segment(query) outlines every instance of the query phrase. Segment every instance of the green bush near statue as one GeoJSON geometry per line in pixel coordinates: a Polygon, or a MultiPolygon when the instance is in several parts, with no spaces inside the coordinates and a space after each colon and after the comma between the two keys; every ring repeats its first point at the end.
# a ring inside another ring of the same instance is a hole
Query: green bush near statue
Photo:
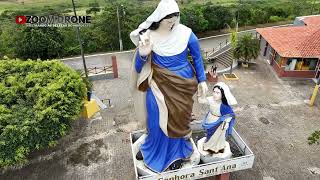
{"type": "Polygon", "coordinates": [[[59,138],[67,134],[70,128],[71,122],[79,118],[83,102],[86,95],[86,89],[83,81],[79,74],[59,61],[35,61],[29,60],[25,61],[8,59],[5,61],[0,61],[0,168],[16,165],[21,165],[27,162],[28,154],[34,151],[54,146],[59,138]]]}

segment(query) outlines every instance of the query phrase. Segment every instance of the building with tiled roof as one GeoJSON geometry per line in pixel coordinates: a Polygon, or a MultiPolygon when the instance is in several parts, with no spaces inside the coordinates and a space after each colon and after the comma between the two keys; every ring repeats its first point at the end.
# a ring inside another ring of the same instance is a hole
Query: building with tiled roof
{"type": "Polygon", "coordinates": [[[294,22],[294,25],[298,25],[313,26],[320,26],[320,15],[313,15],[311,16],[307,16],[297,17],[294,22]]]}
{"type": "Polygon", "coordinates": [[[277,73],[279,77],[290,77],[313,78],[319,78],[320,74],[320,15],[313,16],[297,17],[294,22],[294,26],[278,27],[258,28],[256,33],[260,34],[260,42],[261,54],[273,67],[277,73]]]}

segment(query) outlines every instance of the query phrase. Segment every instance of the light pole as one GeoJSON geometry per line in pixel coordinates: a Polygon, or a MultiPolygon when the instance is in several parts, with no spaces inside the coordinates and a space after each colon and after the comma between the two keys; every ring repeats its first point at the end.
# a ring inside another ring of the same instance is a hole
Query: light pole
{"type": "MultiPolygon", "coordinates": [[[[85,72],[86,78],[88,78],[88,74],[87,70],[86,63],[83,50],[82,42],[80,34],[80,30],[79,26],[76,27],[77,33],[77,37],[80,45],[82,60],[83,60],[83,64],[85,72]]],[[[73,9],[75,17],[76,15],[77,17],[75,7],[74,0],[72,0],[73,9]]]]}
{"type": "MultiPolygon", "coordinates": [[[[123,51],[123,46],[121,34],[120,20],[119,13],[119,9],[117,4],[117,14],[118,26],[119,40],[120,51],[123,51]]],[[[123,5],[120,6],[123,8],[123,5]]]]}

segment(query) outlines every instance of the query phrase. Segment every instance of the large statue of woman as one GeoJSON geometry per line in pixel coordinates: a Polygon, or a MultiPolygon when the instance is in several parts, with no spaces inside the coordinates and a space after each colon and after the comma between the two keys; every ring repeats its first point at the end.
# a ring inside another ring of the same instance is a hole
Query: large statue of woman
{"type": "Polygon", "coordinates": [[[226,142],[226,137],[230,136],[232,132],[232,128],[234,125],[235,119],[235,115],[230,105],[234,105],[238,103],[237,102],[233,95],[232,95],[228,86],[222,82],[218,82],[213,88],[213,95],[206,98],[206,101],[202,102],[209,105],[209,110],[203,121],[202,125],[206,132],[206,136],[198,141],[198,148],[203,162],[209,162],[215,160],[221,160],[226,158],[230,158],[232,154],[231,155],[230,147],[227,141],[226,142]]]}
{"type": "Polygon", "coordinates": [[[191,29],[179,23],[179,9],[175,0],[161,0],[156,9],[139,27],[130,34],[131,41],[138,47],[134,55],[132,77],[136,113],[138,118],[145,119],[147,123],[147,136],[144,142],[141,146],[137,158],[143,158],[144,164],[150,169],[155,172],[161,172],[167,169],[176,169],[180,167],[182,162],[190,157],[194,150],[190,139],[191,133],[190,124],[193,104],[193,96],[198,91],[198,96],[204,97],[208,88],[205,82],[206,78],[198,40],[196,36],[191,29]],[[190,63],[187,58],[189,51],[193,60],[193,64],[190,63]]]}

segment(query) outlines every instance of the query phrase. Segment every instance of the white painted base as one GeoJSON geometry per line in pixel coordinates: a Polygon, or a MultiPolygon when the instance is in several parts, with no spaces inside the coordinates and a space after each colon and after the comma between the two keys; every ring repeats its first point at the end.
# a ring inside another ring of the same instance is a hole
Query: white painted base
{"type": "Polygon", "coordinates": [[[211,162],[218,161],[231,158],[232,156],[232,152],[231,152],[229,143],[226,140],[226,145],[223,153],[211,154],[210,152],[203,150],[203,145],[206,139],[206,137],[204,137],[197,141],[198,150],[200,154],[201,159],[203,163],[207,163],[211,162]]]}
{"type": "MultiPolygon", "coordinates": [[[[191,139],[190,139],[193,146],[194,151],[190,158],[190,161],[188,161],[182,164],[182,168],[185,168],[195,166],[199,164],[200,162],[200,154],[193,140],[191,139]]],[[[144,163],[143,160],[137,160],[134,155],[134,160],[137,168],[138,174],[143,176],[148,175],[155,175],[158,174],[154,172],[147,168],[144,163]]],[[[147,136],[148,135],[144,134],[133,144],[133,153],[135,156],[138,152],[140,148],[140,147],[144,142],[147,136]]]]}

